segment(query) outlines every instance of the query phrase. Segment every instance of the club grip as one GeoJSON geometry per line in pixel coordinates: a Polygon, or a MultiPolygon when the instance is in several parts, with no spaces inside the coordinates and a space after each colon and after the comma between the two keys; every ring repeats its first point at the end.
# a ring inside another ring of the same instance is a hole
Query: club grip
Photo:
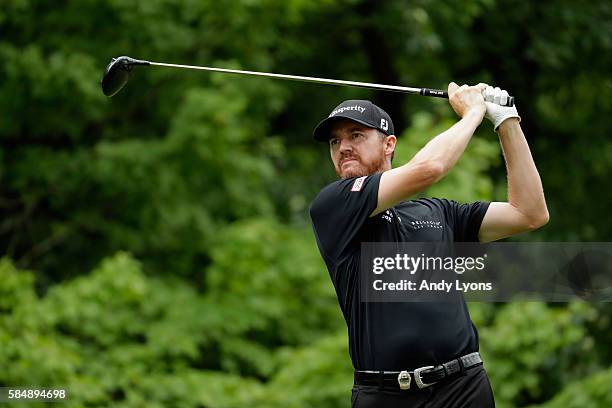
{"type": "Polygon", "coordinates": [[[448,99],[448,93],[445,91],[433,89],[426,88],[422,88],[420,91],[420,95],[425,96],[444,98],[448,99]]]}
{"type": "MultiPolygon", "coordinates": [[[[445,91],[433,89],[425,88],[421,88],[420,93],[420,95],[425,96],[444,98],[448,99],[448,93],[445,91]]],[[[510,107],[514,106],[514,97],[509,95],[506,104],[505,104],[501,106],[506,106],[510,107]]]]}

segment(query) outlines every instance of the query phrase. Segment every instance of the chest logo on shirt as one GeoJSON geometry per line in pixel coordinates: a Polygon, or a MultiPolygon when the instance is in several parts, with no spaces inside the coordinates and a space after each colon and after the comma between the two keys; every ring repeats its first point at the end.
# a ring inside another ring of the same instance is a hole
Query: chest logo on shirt
{"type": "Polygon", "coordinates": [[[352,192],[357,192],[361,190],[364,182],[367,177],[368,176],[362,176],[364,177],[360,177],[355,180],[351,189],[352,192]]]}
{"type": "Polygon", "coordinates": [[[443,228],[441,221],[433,220],[412,220],[414,221],[410,221],[410,225],[414,230],[418,230],[426,228],[440,229],[444,229],[443,228]]]}

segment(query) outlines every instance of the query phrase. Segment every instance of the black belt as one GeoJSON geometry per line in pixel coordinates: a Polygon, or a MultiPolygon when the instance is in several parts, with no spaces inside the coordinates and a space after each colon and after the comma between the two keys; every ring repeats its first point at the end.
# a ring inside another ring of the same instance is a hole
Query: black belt
{"type": "Polygon", "coordinates": [[[432,385],[441,380],[458,374],[471,367],[482,364],[482,360],[478,352],[474,352],[437,366],[426,366],[418,368],[412,371],[380,371],[356,370],[354,376],[354,381],[356,385],[373,385],[404,389],[410,389],[412,378],[419,389],[425,388],[432,385]]]}

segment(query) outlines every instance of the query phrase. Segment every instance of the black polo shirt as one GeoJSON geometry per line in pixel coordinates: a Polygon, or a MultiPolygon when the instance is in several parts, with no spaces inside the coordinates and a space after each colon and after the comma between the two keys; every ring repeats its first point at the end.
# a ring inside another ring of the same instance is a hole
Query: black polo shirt
{"type": "Polygon", "coordinates": [[[367,303],[361,301],[359,279],[361,242],[433,242],[478,241],[478,232],[489,203],[481,202],[462,204],[446,199],[422,199],[405,201],[373,217],[368,217],[377,207],[380,173],[369,176],[336,181],[323,188],[311,205],[310,213],[318,246],[330,274],[349,331],[349,351],[355,370],[408,370],[426,365],[435,365],[478,350],[478,334],[470,318],[467,306],[461,295],[456,302],[423,302],[367,303]]]}

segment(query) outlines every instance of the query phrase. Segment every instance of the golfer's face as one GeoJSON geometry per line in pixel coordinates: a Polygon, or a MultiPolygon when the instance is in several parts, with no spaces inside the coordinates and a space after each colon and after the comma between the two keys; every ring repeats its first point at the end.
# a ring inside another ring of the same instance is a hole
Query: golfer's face
{"type": "Polygon", "coordinates": [[[370,128],[350,120],[343,120],[334,124],[332,128],[329,141],[331,157],[337,174],[340,178],[345,178],[369,175],[383,170],[385,160],[383,140],[375,129],[370,128]]]}

